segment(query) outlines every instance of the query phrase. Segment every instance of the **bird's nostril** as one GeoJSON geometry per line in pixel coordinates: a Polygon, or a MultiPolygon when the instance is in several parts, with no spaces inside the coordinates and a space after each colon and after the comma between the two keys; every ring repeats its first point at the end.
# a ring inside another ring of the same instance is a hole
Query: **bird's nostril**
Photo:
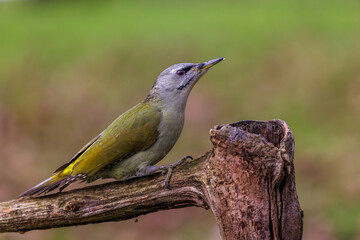
{"type": "Polygon", "coordinates": [[[202,69],[204,67],[204,63],[199,63],[197,67],[199,68],[197,69],[202,69]]]}

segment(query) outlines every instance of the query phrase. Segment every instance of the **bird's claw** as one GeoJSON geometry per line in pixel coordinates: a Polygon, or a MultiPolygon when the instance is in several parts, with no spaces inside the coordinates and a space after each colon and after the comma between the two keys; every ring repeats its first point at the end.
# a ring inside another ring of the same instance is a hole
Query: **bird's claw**
{"type": "Polygon", "coordinates": [[[170,180],[171,175],[174,167],[175,167],[181,164],[186,160],[189,159],[193,160],[193,157],[188,155],[187,155],[176,162],[171,164],[167,166],[163,166],[164,168],[162,172],[162,174],[165,174],[165,171],[167,171],[167,174],[165,179],[164,184],[167,189],[170,189],[169,184],[168,184],[170,180]]]}
{"type": "Polygon", "coordinates": [[[158,173],[160,170],[162,175],[166,175],[165,179],[164,184],[167,189],[170,189],[169,184],[168,184],[170,180],[173,169],[174,168],[179,165],[183,163],[186,159],[190,159],[192,160],[194,159],[190,156],[185,156],[176,162],[168,165],[162,166],[148,166],[145,168],[137,172],[136,173],[134,176],[130,176],[130,177],[126,179],[148,176],[152,174],[157,173],[158,173]]]}

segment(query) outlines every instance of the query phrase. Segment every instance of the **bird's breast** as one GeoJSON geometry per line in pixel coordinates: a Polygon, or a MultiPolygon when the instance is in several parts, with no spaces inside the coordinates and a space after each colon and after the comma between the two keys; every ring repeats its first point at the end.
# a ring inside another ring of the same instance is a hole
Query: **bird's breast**
{"type": "Polygon", "coordinates": [[[138,170],[149,165],[154,165],[164,158],[172,148],[178,139],[182,131],[184,123],[184,113],[180,112],[163,109],[162,112],[162,118],[158,128],[159,134],[157,139],[155,143],[146,150],[139,153],[132,157],[138,162],[138,170]]]}
{"type": "Polygon", "coordinates": [[[182,131],[184,123],[184,114],[180,112],[181,113],[178,112],[164,111],[162,120],[160,124],[158,129],[159,133],[158,141],[159,143],[159,147],[158,145],[159,150],[166,152],[164,156],[163,157],[167,154],[176,142],[178,139],[182,131]]]}
{"type": "Polygon", "coordinates": [[[184,112],[171,111],[165,109],[162,110],[162,116],[161,121],[158,127],[159,134],[155,142],[148,149],[138,152],[132,156],[120,162],[115,166],[114,166],[112,171],[113,177],[116,176],[115,178],[119,179],[128,177],[135,174],[136,171],[140,170],[149,165],[154,165],[164,158],[174,145],[179,137],[183,128],[184,122],[184,112]]]}

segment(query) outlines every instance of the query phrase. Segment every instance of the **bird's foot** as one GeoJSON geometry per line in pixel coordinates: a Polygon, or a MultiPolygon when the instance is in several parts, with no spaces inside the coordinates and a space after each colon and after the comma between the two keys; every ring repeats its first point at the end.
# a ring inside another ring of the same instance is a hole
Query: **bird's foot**
{"type": "Polygon", "coordinates": [[[164,173],[167,172],[166,178],[165,179],[164,184],[167,189],[171,189],[170,188],[168,184],[169,184],[170,178],[172,174],[173,168],[174,168],[179,165],[183,163],[185,160],[189,159],[193,160],[193,157],[192,157],[188,155],[182,158],[176,162],[168,165],[158,167],[162,169],[162,174],[166,174],[164,173]]]}
{"type": "Polygon", "coordinates": [[[159,167],[150,165],[145,167],[140,170],[138,170],[135,174],[131,176],[126,178],[126,179],[130,179],[143,177],[151,175],[156,173],[160,171],[161,170],[163,170],[159,167]]]}
{"type": "Polygon", "coordinates": [[[128,178],[135,178],[142,177],[146,176],[151,175],[160,171],[163,174],[167,173],[164,183],[165,186],[168,190],[169,188],[169,184],[168,186],[173,169],[174,168],[179,165],[183,163],[186,159],[190,159],[192,160],[194,159],[190,156],[185,156],[176,162],[168,165],[160,166],[148,166],[138,171],[135,175],[128,178]]]}

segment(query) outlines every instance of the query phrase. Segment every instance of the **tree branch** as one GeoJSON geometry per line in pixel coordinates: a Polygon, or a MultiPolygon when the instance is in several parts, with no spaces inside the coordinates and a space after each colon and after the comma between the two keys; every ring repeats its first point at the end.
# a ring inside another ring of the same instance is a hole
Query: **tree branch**
{"type": "Polygon", "coordinates": [[[295,185],[295,177],[293,161],[294,147],[294,141],[292,133],[286,123],[280,120],[273,120],[268,122],[246,121],[216,127],[210,131],[211,140],[215,147],[203,156],[194,160],[188,160],[174,169],[170,184],[170,190],[164,187],[164,176],[160,174],[119,182],[115,182],[93,186],[36,198],[22,198],[0,203],[0,232],[24,232],[36,229],[43,229],[129,219],[145,214],[162,210],[193,206],[201,207],[206,209],[210,207],[217,221],[223,239],[301,239],[302,233],[302,212],[297,197],[295,185]]]}
{"type": "Polygon", "coordinates": [[[160,174],[156,174],[146,177],[114,182],[98,185],[88,187],[36,198],[28,197],[0,203],[0,232],[13,232],[69,226],[103,222],[108,221],[116,221],[129,219],[141,215],[156,211],[184,207],[195,206],[207,208],[200,182],[199,169],[205,160],[207,155],[191,162],[187,162],[173,172],[170,182],[171,190],[164,188],[164,182],[165,178],[160,174]]]}

